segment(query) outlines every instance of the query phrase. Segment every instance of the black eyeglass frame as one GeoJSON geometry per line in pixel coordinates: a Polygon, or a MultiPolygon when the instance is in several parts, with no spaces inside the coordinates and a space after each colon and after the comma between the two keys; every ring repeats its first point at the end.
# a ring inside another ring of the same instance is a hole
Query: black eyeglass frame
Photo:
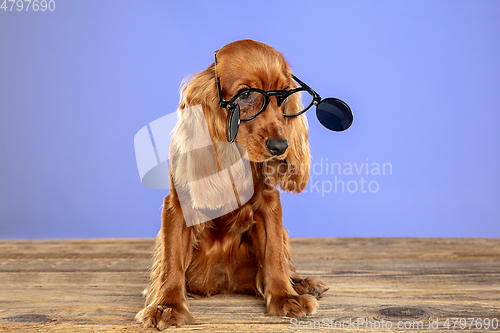
{"type": "Polygon", "coordinates": [[[301,115],[314,105],[317,105],[322,100],[319,94],[302,81],[292,74],[292,78],[301,86],[290,90],[286,89],[282,90],[276,90],[266,91],[256,88],[252,88],[244,89],[239,92],[228,101],[225,101],[223,97],[219,78],[216,70],[217,62],[216,53],[214,53],[214,68],[217,87],[218,92],[219,106],[226,109],[230,112],[236,108],[235,100],[239,98],[242,95],[249,92],[257,92],[266,97],[260,111],[249,117],[248,118],[240,119],[240,121],[248,121],[254,119],[266,109],[270,102],[270,96],[278,96],[278,107],[285,101],[287,97],[294,93],[301,91],[305,91],[312,95],[313,99],[309,105],[299,112],[291,115],[282,113],[284,117],[293,117],[301,115]]]}

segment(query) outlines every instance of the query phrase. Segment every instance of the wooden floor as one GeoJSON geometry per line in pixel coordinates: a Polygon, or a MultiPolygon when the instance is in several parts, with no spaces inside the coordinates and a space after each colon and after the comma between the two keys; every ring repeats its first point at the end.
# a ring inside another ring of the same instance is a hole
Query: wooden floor
{"type": "MultiPolygon", "coordinates": [[[[189,299],[189,306],[196,319],[195,324],[169,330],[182,333],[187,330],[225,332],[286,332],[322,330],[355,332],[360,331],[383,332],[500,332],[500,239],[292,239],[292,258],[301,276],[319,276],[332,287],[320,302],[320,309],[315,315],[303,318],[301,323],[282,317],[265,317],[263,300],[252,296],[236,296],[189,299]],[[444,327],[448,318],[449,328],[444,327]]],[[[141,328],[134,321],[134,317],[144,303],[140,292],[145,288],[153,243],[152,239],[100,239],[95,240],[43,241],[0,241],[0,332],[142,332],[141,328]]]]}

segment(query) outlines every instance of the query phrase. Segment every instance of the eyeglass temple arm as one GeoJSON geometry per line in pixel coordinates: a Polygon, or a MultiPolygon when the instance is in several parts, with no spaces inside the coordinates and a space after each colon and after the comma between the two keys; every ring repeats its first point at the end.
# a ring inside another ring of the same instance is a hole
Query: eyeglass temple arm
{"type": "Polygon", "coordinates": [[[305,88],[306,88],[313,92],[314,96],[314,104],[317,105],[321,100],[321,98],[319,94],[305,83],[299,79],[294,75],[292,73],[292,78],[302,86],[305,88]]]}
{"type": "Polygon", "coordinates": [[[221,90],[220,83],[219,79],[217,75],[217,69],[216,71],[217,65],[217,52],[214,52],[214,68],[216,81],[217,89],[218,93],[219,105],[221,108],[225,108],[226,107],[228,103],[223,99],[221,90]]]}

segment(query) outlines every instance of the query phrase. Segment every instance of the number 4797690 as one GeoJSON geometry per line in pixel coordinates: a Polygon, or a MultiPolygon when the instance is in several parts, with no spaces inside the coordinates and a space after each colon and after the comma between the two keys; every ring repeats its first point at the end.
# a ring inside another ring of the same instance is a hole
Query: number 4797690
{"type": "Polygon", "coordinates": [[[37,11],[55,11],[55,0],[48,0],[50,1],[44,0],[3,0],[2,5],[1,3],[0,9],[12,11],[14,10],[21,11],[30,11],[28,10],[37,11]]]}

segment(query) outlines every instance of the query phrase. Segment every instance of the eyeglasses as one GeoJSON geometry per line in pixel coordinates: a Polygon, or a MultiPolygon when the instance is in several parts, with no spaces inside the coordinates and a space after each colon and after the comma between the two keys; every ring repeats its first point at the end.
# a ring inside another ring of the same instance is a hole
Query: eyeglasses
{"type": "Polygon", "coordinates": [[[284,117],[295,117],[307,111],[312,105],[316,105],[318,119],[322,125],[331,130],[336,131],[341,131],[345,130],[351,126],[353,119],[352,111],[347,104],[339,99],[331,98],[322,99],[313,89],[293,75],[292,78],[301,86],[294,89],[275,90],[267,91],[255,88],[251,88],[242,90],[232,97],[229,101],[225,101],[223,97],[219,78],[216,71],[217,63],[216,53],[214,53],[214,68],[218,92],[219,106],[227,110],[226,127],[226,138],[228,142],[234,142],[239,128],[240,121],[248,121],[253,119],[265,110],[269,103],[271,96],[277,96],[277,105],[281,108],[284,117]],[[287,100],[292,95],[301,97],[303,107],[298,111],[287,106],[287,100]]]}

